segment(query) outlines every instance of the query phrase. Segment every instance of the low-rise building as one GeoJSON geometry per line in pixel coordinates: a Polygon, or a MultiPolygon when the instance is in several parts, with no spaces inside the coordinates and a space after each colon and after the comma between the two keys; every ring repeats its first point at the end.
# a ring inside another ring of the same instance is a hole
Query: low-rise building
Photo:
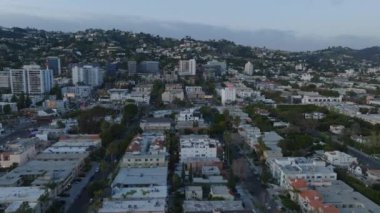
{"type": "Polygon", "coordinates": [[[41,198],[46,195],[45,189],[41,187],[37,187],[33,186],[34,187],[0,187],[0,211],[5,212],[18,212],[18,211],[23,203],[26,202],[33,212],[38,213],[42,213],[46,211],[46,206],[41,205],[41,198]]]}
{"type": "Polygon", "coordinates": [[[165,103],[171,103],[175,100],[184,100],[184,92],[181,84],[166,84],[165,86],[165,90],[162,94],[162,101],[165,103]]]}
{"type": "Polygon", "coordinates": [[[232,212],[239,213],[248,212],[244,209],[242,201],[184,201],[183,206],[183,212],[186,213],[212,213],[216,210],[223,213],[224,212],[232,212]]]}
{"type": "Polygon", "coordinates": [[[185,190],[185,196],[186,200],[202,200],[203,198],[203,190],[201,186],[187,186],[185,190]]]}
{"type": "Polygon", "coordinates": [[[324,153],[324,157],[325,157],[327,162],[335,166],[346,167],[347,167],[353,163],[357,163],[357,158],[351,156],[343,152],[337,151],[329,151],[324,153]]]}
{"type": "Polygon", "coordinates": [[[334,134],[342,134],[344,129],[346,128],[342,125],[330,125],[330,132],[334,134]]]}
{"type": "Polygon", "coordinates": [[[167,186],[167,177],[168,171],[167,167],[156,167],[154,168],[120,168],[120,169],[112,184],[113,188],[117,187],[117,188],[140,187],[146,187],[151,186],[149,187],[160,186],[167,186]]]}
{"type": "Polygon", "coordinates": [[[227,83],[229,82],[225,83],[225,87],[221,89],[220,90],[221,101],[223,105],[236,101],[236,89],[232,83],[227,83]]]}
{"type": "Polygon", "coordinates": [[[181,162],[182,162],[189,158],[216,158],[217,156],[217,149],[219,145],[219,141],[214,139],[212,139],[207,135],[196,135],[192,134],[190,135],[185,135],[181,136],[180,141],[180,158],[181,162]]]}
{"type": "Polygon", "coordinates": [[[154,132],[148,133],[144,133],[135,137],[134,138],[129,145],[124,156],[123,157],[120,164],[121,167],[133,168],[134,167],[161,167],[167,165],[166,155],[167,155],[165,144],[165,137],[163,133],[154,132]]]}
{"type": "Polygon", "coordinates": [[[83,154],[75,154],[75,157],[71,158],[66,158],[66,154],[51,154],[43,153],[44,157],[40,158],[37,154],[36,159],[32,160],[21,166],[17,167],[10,172],[0,177],[0,186],[12,187],[28,185],[26,186],[34,186],[45,187],[51,184],[55,185],[53,194],[58,194],[62,192],[71,181],[78,175],[81,168],[84,164],[84,159],[89,155],[83,154]]]}
{"type": "Polygon", "coordinates": [[[61,90],[63,97],[70,98],[85,98],[89,97],[92,91],[93,87],[91,86],[67,86],[69,87],[65,87],[61,88],[61,90]]]}
{"type": "Polygon", "coordinates": [[[23,165],[31,159],[35,157],[37,153],[34,140],[24,139],[19,139],[8,144],[7,142],[5,145],[0,146],[0,167],[3,168],[8,168],[12,166],[16,165],[20,166],[23,165]]]}
{"type": "Polygon", "coordinates": [[[102,205],[102,207],[97,211],[100,213],[119,213],[123,212],[134,213],[165,213],[166,211],[166,200],[164,199],[152,199],[148,200],[122,200],[124,201],[116,200],[105,200],[102,205]]]}
{"type": "Polygon", "coordinates": [[[140,122],[140,128],[144,131],[163,131],[172,129],[172,120],[169,118],[142,118],[140,122]]]}
{"type": "Polygon", "coordinates": [[[17,112],[18,110],[17,103],[13,102],[0,102],[0,111],[1,113],[5,113],[7,109],[6,110],[7,106],[9,106],[10,113],[11,112],[17,112]]]}
{"type": "Polygon", "coordinates": [[[285,157],[281,158],[273,158],[268,160],[268,164],[273,177],[274,177],[281,186],[285,186],[290,179],[303,179],[310,182],[319,181],[331,181],[337,179],[337,174],[334,172],[332,167],[326,167],[325,162],[312,159],[307,159],[303,157],[285,157]]]}
{"type": "Polygon", "coordinates": [[[308,119],[316,120],[320,120],[324,118],[325,116],[325,114],[321,112],[313,112],[311,113],[304,113],[304,118],[310,120],[308,119]]]}
{"type": "Polygon", "coordinates": [[[207,176],[216,176],[220,175],[220,169],[216,166],[203,166],[202,169],[202,175],[207,176]]]}
{"type": "Polygon", "coordinates": [[[304,104],[313,104],[326,103],[330,103],[334,102],[337,103],[342,102],[342,96],[336,97],[331,97],[316,95],[313,96],[305,95],[302,98],[301,103],[304,104]]]}
{"type": "Polygon", "coordinates": [[[204,98],[205,94],[201,86],[186,86],[185,89],[187,97],[187,98],[192,99],[200,99],[204,98]]]}
{"type": "Polygon", "coordinates": [[[234,196],[230,193],[230,191],[227,186],[223,185],[212,185],[210,189],[210,196],[213,198],[222,198],[224,200],[234,200],[234,196]]]}

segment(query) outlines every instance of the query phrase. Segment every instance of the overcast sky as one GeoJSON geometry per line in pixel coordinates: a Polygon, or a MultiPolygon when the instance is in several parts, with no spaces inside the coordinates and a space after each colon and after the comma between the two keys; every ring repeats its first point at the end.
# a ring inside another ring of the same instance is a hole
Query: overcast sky
{"type": "Polygon", "coordinates": [[[92,27],[109,29],[114,28],[119,28],[123,30],[140,31],[174,37],[181,37],[187,35],[200,39],[225,38],[244,44],[268,47],[278,49],[298,50],[317,49],[333,45],[340,45],[361,48],[369,46],[380,45],[380,0],[133,0],[0,0],[0,25],[8,27],[13,26],[23,27],[28,26],[42,29],[72,31],[92,27]]]}

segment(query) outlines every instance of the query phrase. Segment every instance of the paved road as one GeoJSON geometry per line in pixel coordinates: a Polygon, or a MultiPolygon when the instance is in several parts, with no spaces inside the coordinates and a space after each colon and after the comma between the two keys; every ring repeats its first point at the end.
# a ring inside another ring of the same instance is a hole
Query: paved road
{"type": "Polygon", "coordinates": [[[85,177],[80,180],[82,181],[78,182],[74,182],[72,185],[70,191],[69,189],[69,194],[70,196],[62,200],[66,201],[65,202],[65,208],[64,212],[68,212],[70,208],[78,197],[80,196],[82,192],[88,184],[93,176],[95,175],[96,171],[99,166],[98,163],[92,163],[92,167],[91,167],[90,171],[88,171],[85,177]]]}
{"type": "MultiPolygon", "coordinates": [[[[380,161],[353,147],[349,146],[347,146],[347,153],[357,158],[359,162],[367,166],[372,169],[380,169],[380,161]]],[[[343,142],[338,140],[336,137],[332,137],[332,141],[340,144],[344,144],[343,142]]]]}
{"type": "Polygon", "coordinates": [[[263,186],[260,179],[261,167],[255,166],[247,156],[245,151],[238,146],[240,150],[240,153],[242,153],[245,160],[249,166],[249,171],[247,171],[247,177],[242,181],[241,185],[244,190],[245,188],[245,194],[249,199],[248,205],[246,204],[247,198],[243,199],[244,204],[249,207],[252,203],[255,207],[254,210],[258,212],[263,212],[276,213],[281,212],[276,208],[280,205],[272,198],[274,197],[270,194],[265,186],[263,186]]]}
{"type": "Polygon", "coordinates": [[[348,155],[349,154],[357,158],[359,162],[367,166],[372,169],[380,169],[380,161],[377,160],[361,151],[349,146],[347,148],[348,155]]]}
{"type": "MultiPolygon", "coordinates": [[[[88,212],[89,208],[91,204],[90,200],[91,198],[87,190],[83,190],[77,198],[73,203],[67,212],[68,213],[88,212]]],[[[95,174],[90,182],[96,181],[99,180],[105,180],[109,177],[112,172],[112,167],[107,167],[109,168],[105,171],[101,171],[95,174]]],[[[136,119],[129,125],[128,126],[127,131],[125,131],[125,135],[123,136],[127,136],[133,128],[132,127],[136,125],[138,125],[139,121],[140,120],[136,119]]],[[[112,159],[110,157],[106,157],[104,160],[110,164],[110,165],[114,163],[112,159]]],[[[105,191],[106,194],[111,195],[111,190],[109,186],[105,191]]]]}

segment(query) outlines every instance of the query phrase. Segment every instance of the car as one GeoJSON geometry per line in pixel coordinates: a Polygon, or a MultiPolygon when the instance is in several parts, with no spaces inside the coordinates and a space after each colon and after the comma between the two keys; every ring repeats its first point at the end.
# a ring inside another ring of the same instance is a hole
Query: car
{"type": "Polygon", "coordinates": [[[95,171],[97,174],[100,170],[98,166],[95,170],[95,171]]]}

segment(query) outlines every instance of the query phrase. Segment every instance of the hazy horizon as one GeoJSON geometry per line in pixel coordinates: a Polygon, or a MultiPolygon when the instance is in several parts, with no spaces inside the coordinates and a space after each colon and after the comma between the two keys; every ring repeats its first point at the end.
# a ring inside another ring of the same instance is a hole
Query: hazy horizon
{"type": "Polygon", "coordinates": [[[57,0],[52,3],[48,3],[43,0],[2,0],[0,4],[0,26],[9,27],[29,27],[47,30],[72,31],[82,30],[90,28],[111,29],[115,28],[128,31],[149,33],[166,37],[180,38],[187,36],[202,40],[217,39],[227,39],[240,44],[275,49],[297,51],[324,49],[330,46],[343,46],[358,49],[380,45],[380,28],[375,21],[380,19],[380,14],[376,13],[376,8],[380,8],[380,1],[366,0],[359,1],[351,0],[291,0],[287,1],[269,0],[264,2],[257,0],[239,0],[235,1],[217,0],[202,1],[196,0],[189,2],[181,0],[151,1],[144,0],[136,1],[125,1],[115,0],[111,3],[98,0],[89,1],[57,0]]]}

